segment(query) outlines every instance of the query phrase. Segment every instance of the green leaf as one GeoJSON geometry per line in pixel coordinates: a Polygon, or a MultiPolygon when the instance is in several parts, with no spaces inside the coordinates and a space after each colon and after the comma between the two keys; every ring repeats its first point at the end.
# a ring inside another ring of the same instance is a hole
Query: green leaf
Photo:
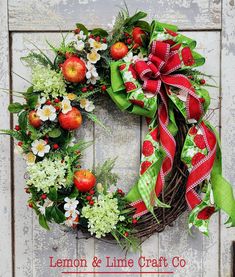
{"type": "Polygon", "coordinates": [[[50,64],[48,60],[48,58],[46,58],[42,53],[38,53],[31,51],[33,52],[30,52],[27,56],[23,57],[21,57],[21,61],[25,62],[28,66],[33,67],[36,65],[41,65],[46,66],[50,64]]]}
{"type": "Polygon", "coordinates": [[[135,26],[139,27],[143,30],[147,32],[150,32],[151,31],[151,27],[149,23],[145,21],[141,20],[140,20],[136,22],[135,26]]]}
{"type": "Polygon", "coordinates": [[[61,134],[61,130],[59,128],[55,128],[51,130],[48,134],[51,138],[56,138],[60,136],[61,134]]]}
{"type": "Polygon", "coordinates": [[[27,127],[28,115],[27,111],[23,111],[22,114],[21,112],[18,118],[19,125],[21,129],[21,130],[25,131],[27,127]]]}
{"type": "Polygon", "coordinates": [[[35,95],[30,95],[26,96],[27,105],[31,108],[29,109],[34,109],[38,101],[38,95],[34,94],[35,95]]]}
{"type": "Polygon", "coordinates": [[[133,16],[126,19],[125,22],[125,26],[130,26],[135,25],[135,23],[139,21],[141,19],[146,17],[147,15],[147,13],[141,11],[139,12],[138,12],[134,15],[133,16]]]}
{"type": "Polygon", "coordinates": [[[52,209],[51,214],[52,217],[57,224],[63,223],[65,220],[66,219],[64,213],[56,206],[55,205],[52,209]]]}
{"type": "Polygon", "coordinates": [[[46,217],[44,215],[40,214],[39,217],[39,224],[44,228],[47,230],[51,230],[50,229],[47,223],[46,217]]]}
{"type": "Polygon", "coordinates": [[[72,192],[71,193],[68,197],[71,199],[73,198],[77,198],[77,197],[79,194],[78,189],[75,187],[74,187],[72,192]]]}
{"type": "Polygon", "coordinates": [[[47,196],[48,196],[48,198],[52,201],[56,201],[57,199],[57,191],[55,187],[51,187],[49,192],[47,196]]]}
{"type": "Polygon", "coordinates": [[[84,32],[85,35],[88,35],[88,30],[83,24],[79,23],[77,23],[76,26],[77,28],[84,32]]]}
{"type": "Polygon", "coordinates": [[[101,28],[96,28],[92,30],[91,29],[91,34],[93,34],[95,36],[99,36],[104,37],[108,36],[108,32],[105,30],[101,28]]]}
{"type": "Polygon", "coordinates": [[[18,113],[24,109],[24,106],[21,104],[17,102],[10,104],[8,107],[9,112],[14,113],[18,113]]]}

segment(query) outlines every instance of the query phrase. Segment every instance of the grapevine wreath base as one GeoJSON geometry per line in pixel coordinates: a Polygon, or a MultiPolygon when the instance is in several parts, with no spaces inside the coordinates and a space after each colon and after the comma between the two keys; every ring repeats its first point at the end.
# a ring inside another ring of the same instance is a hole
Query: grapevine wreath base
{"type": "Polygon", "coordinates": [[[82,24],[78,23],[75,30],[63,37],[60,46],[54,46],[47,42],[56,57],[52,60],[40,50],[31,52],[21,60],[32,69],[32,86],[25,92],[12,92],[26,101],[9,104],[9,111],[18,115],[18,123],[13,130],[2,130],[2,133],[10,135],[19,141],[15,147],[23,156],[27,163],[26,184],[25,192],[29,194],[28,206],[36,212],[41,226],[48,230],[51,221],[70,229],[77,228],[98,238],[115,239],[121,246],[126,248],[138,246],[139,239],[146,238],[172,224],[188,207],[190,211],[188,219],[189,228],[194,226],[207,236],[209,220],[212,214],[222,209],[228,216],[227,226],[235,226],[235,203],[231,186],[222,176],[220,142],[216,131],[204,118],[210,103],[210,97],[206,88],[211,86],[203,78],[214,79],[194,68],[204,64],[205,58],[195,51],[196,41],[178,33],[176,26],[154,21],[150,24],[142,19],[147,15],[141,11],[132,16],[124,9],[118,15],[110,33],[100,28],[89,30],[82,24]],[[80,128],[85,117],[106,128],[95,114],[95,104],[103,100],[105,96],[109,96],[120,110],[146,117],[149,131],[143,142],[140,170],[136,182],[126,195],[121,189],[116,188],[118,176],[112,172],[115,160],[108,160],[91,170],[83,169],[81,163],[82,151],[92,143],[81,141],[76,142],[74,132],[80,128]]]}

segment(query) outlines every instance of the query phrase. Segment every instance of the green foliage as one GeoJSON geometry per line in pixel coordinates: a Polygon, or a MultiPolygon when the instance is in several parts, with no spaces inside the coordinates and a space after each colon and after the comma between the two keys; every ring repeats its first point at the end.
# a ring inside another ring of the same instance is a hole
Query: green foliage
{"type": "Polygon", "coordinates": [[[27,56],[23,57],[21,57],[21,61],[25,62],[26,64],[32,68],[36,65],[40,65],[45,66],[51,65],[51,64],[48,57],[45,57],[45,54],[39,53],[38,53],[31,51],[27,56]]]}
{"type": "Polygon", "coordinates": [[[39,223],[44,229],[49,230],[50,230],[49,225],[48,227],[47,221],[45,216],[41,214],[39,214],[39,223]]]}
{"type": "Polygon", "coordinates": [[[88,35],[88,30],[83,24],[79,23],[78,24],[77,22],[76,27],[82,31],[84,31],[82,32],[86,35],[88,35]]]}
{"type": "Polygon", "coordinates": [[[107,37],[109,35],[107,31],[101,28],[96,28],[92,30],[91,29],[91,34],[95,35],[93,36],[107,37]]]}
{"type": "Polygon", "coordinates": [[[56,138],[60,136],[61,134],[61,129],[59,128],[56,128],[52,129],[52,130],[48,132],[49,137],[54,138],[56,138]]]}
{"type": "Polygon", "coordinates": [[[26,111],[24,111],[20,113],[18,118],[18,122],[20,127],[22,131],[25,131],[27,127],[28,117],[28,112],[26,111]]]}
{"type": "Polygon", "coordinates": [[[47,207],[46,210],[46,219],[49,221],[53,220],[52,219],[58,224],[60,224],[64,222],[66,218],[65,217],[64,213],[56,206],[50,206],[52,207],[47,207]]]}
{"type": "Polygon", "coordinates": [[[140,11],[138,12],[132,16],[125,19],[124,24],[124,26],[128,27],[129,26],[134,26],[135,24],[136,23],[143,18],[144,18],[148,15],[144,12],[140,11]]]}
{"type": "Polygon", "coordinates": [[[9,112],[13,113],[17,113],[21,112],[24,108],[24,105],[21,104],[17,102],[9,104],[8,108],[9,112]]]}
{"type": "Polygon", "coordinates": [[[56,187],[51,187],[49,193],[47,194],[48,198],[52,201],[57,201],[57,191],[56,187]]]}
{"type": "Polygon", "coordinates": [[[100,164],[95,168],[93,172],[96,177],[97,183],[101,183],[104,187],[107,192],[108,187],[112,185],[116,185],[117,184],[118,176],[117,174],[112,172],[112,170],[115,164],[116,158],[114,159],[109,159],[105,161],[102,165],[100,164]]]}

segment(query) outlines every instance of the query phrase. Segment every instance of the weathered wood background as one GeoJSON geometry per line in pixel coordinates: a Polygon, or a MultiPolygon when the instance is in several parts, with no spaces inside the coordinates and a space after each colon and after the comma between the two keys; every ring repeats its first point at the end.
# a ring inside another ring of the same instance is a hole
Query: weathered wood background
{"type": "MultiPolygon", "coordinates": [[[[13,152],[13,144],[8,137],[0,136],[0,145],[0,277],[32,277],[61,276],[61,271],[57,269],[49,269],[49,255],[58,258],[78,258],[86,257],[89,262],[94,255],[102,257],[106,255],[122,257],[124,254],[115,246],[92,239],[84,240],[80,234],[70,233],[65,233],[56,226],[51,232],[46,232],[39,227],[36,219],[31,210],[26,207],[27,196],[24,192],[24,174],[25,168],[23,160],[13,152]]],[[[224,175],[235,185],[235,80],[234,76],[235,68],[235,5],[234,0],[176,0],[128,0],[127,4],[132,12],[138,9],[142,9],[149,13],[149,19],[156,18],[162,21],[177,24],[186,35],[194,37],[198,42],[198,51],[207,57],[207,62],[203,68],[215,77],[219,88],[210,90],[214,109],[219,106],[219,97],[222,97],[222,105],[214,114],[212,120],[219,130],[222,140],[224,167],[224,175]]],[[[39,1],[29,0],[0,0],[0,88],[10,88],[21,91],[29,85],[14,74],[15,72],[30,79],[30,72],[20,63],[20,57],[33,47],[31,41],[41,48],[47,50],[45,39],[56,43],[60,36],[60,31],[72,30],[77,20],[91,27],[97,26],[108,27],[117,13],[118,7],[124,5],[118,0],[43,0],[39,1]]],[[[232,273],[231,248],[232,242],[235,238],[235,229],[228,230],[222,225],[226,218],[221,214],[214,216],[210,225],[211,233],[209,239],[196,232],[191,237],[187,231],[186,215],[181,216],[175,224],[174,228],[167,228],[163,233],[155,235],[143,244],[140,252],[134,255],[130,254],[127,256],[136,258],[141,255],[148,257],[157,257],[161,256],[172,257],[176,255],[184,257],[188,263],[184,270],[175,270],[174,276],[207,277],[229,277],[232,273]]],[[[95,140],[94,146],[87,151],[84,161],[85,165],[89,167],[110,157],[119,156],[116,166],[116,171],[121,175],[120,186],[127,190],[133,183],[136,177],[139,165],[141,141],[145,132],[145,127],[140,118],[118,111],[111,101],[105,100],[99,108],[98,115],[112,131],[112,135],[108,135],[99,127],[87,121],[77,136],[95,140]]],[[[7,104],[14,99],[1,90],[0,97],[1,108],[0,119],[0,129],[14,126],[16,120],[10,117],[7,111],[7,104]]],[[[86,271],[94,271],[91,267],[86,271]]],[[[139,271],[137,267],[133,270],[139,271]]]]}

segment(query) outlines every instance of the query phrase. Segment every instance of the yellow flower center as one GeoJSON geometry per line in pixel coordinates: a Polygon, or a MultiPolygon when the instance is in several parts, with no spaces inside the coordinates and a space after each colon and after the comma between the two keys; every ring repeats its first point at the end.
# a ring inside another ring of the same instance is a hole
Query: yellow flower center
{"type": "Polygon", "coordinates": [[[77,96],[73,93],[69,93],[67,96],[70,101],[71,99],[71,101],[76,99],[77,96]]]}
{"type": "Polygon", "coordinates": [[[26,157],[27,162],[32,163],[34,163],[36,159],[36,156],[31,152],[27,154],[26,157]]]}
{"type": "Polygon", "coordinates": [[[90,62],[91,61],[96,61],[98,56],[96,52],[94,51],[93,51],[89,54],[88,54],[90,62]]]}
{"type": "Polygon", "coordinates": [[[44,151],[45,147],[45,145],[41,143],[40,143],[38,144],[37,144],[36,148],[38,152],[40,152],[44,151]]]}
{"type": "Polygon", "coordinates": [[[49,117],[52,113],[50,109],[51,108],[45,108],[43,111],[44,116],[49,117]]]}
{"type": "Polygon", "coordinates": [[[93,45],[95,47],[93,48],[100,49],[102,45],[101,44],[100,42],[95,41],[93,45]]]}
{"type": "Polygon", "coordinates": [[[81,99],[80,102],[81,105],[84,106],[85,106],[87,101],[84,97],[84,99],[81,99]]]}

